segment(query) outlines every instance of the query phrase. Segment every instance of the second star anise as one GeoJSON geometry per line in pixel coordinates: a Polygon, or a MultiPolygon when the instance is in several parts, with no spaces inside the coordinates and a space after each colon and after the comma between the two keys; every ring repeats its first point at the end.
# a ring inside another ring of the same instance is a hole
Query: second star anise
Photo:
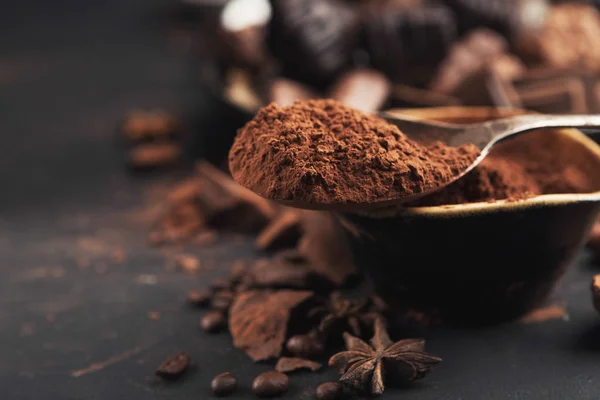
{"type": "Polygon", "coordinates": [[[352,300],[345,297],[340,292],[332,292],[325,304],[311,310],[309,316],[319,315],[320,321],[318,331],[326,337],[336,332],[340,334],[344,331],[349,330],[354,336],[361,336],[361,325],[373,321],[376,314],[371,309],[369,300],[352,300]]]}
{"type": "Polygon", "coordinates": [[[382,320],[377,318],[375,322],[374,335],[370,345],[362,340],[347,333],[343,334],[347,350],[334,355],[329,359],[329,365],[338,368],[341,374],[340,382],[351,389],[376,395],[382,394],[385,388],[384,381],[395,383],[408,382],[422,378],[431,370],[433,366],[441,362],[441,358],[424,353],[424,339],[406,339],[393,343],[389,336],[382,320]]]}

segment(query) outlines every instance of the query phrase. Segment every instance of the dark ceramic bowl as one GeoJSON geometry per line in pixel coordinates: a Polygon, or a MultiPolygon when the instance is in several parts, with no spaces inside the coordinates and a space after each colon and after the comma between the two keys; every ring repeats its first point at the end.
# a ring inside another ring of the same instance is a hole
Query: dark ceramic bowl
{"type": "MultiPolygon", "coordinates": [[[[563,275],[582,246],[600,208],[600,147],[579,131],[570,129],[533,132],[510,141],[543,140],[557,153],[556,162],[570,163],[590,178],[590,193],[542,195],[519,201],[501,201],[444,206],[403,208],[376,214],[340,214],[339,218],[349,238],[356,264],[372,279],[377,291],[390,305],[398,310],[408,308],[440,315],[447,322],[465,324],[481,324],[499,322],[520,316],[543,302],[563,275]]],[[[475,122],[523,112],[518,110],[494,110],[487,108],[459,108],[400,110],[412,116],[461,123],[475,122]]]]}

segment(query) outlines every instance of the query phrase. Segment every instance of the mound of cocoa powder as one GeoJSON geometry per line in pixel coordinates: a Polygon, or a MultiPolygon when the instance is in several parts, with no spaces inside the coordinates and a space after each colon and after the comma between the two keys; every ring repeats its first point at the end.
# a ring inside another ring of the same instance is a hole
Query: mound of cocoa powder
{"type": "Polygon", "coordinates": [[[502,200],[514,201],[544,194],[577,193],[593,192],[598,189],[592,176],[573,162],[572,153],[546,131],[538,131],[501,143],[475,168],[467,175],[440,191],[413,202],[411,206],[431,206],[502,200]]]}
{"type": "Polygon", "coordinates": [[[266,198],[277,200],[292,200],[301,202],[326,204],[347,203],[365,203],[393,198],[422,192],[450,181],[464,170],[479,154],[479,149],[470,144],[455,148],[436,142],[428,146],[424,146],[411,140],[394,126],[379,118],[360,112],[333,100],[310,100],[283,107],[273,104],[261,109],[252,121],[239,130],[229,155],[229,164],[234,179],[239,183],[266,198]]]}

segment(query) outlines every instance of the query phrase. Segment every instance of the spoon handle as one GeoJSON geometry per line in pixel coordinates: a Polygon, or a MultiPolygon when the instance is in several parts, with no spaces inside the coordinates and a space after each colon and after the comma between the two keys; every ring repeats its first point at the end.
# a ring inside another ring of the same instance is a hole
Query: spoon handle
{"type": "Polygon", "coordinates": [[[476,137],[485,146],[490,145],[514,135],[537,129],[546,128],[589,128],[600,127],[600,115],[584,115],[524,115],[500,119],[484,123],[481,130],[487,132],[479,132],[476,137]]]}

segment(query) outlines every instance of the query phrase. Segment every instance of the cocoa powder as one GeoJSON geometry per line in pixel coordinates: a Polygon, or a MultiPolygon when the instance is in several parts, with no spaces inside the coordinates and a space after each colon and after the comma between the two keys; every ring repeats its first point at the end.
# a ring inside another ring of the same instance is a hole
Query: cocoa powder
{"type": "Polygon", "coordinates": [[[424,146],[411,140],[394,126],[379,118],[362,113],[333,100],[311,100],[295,103],[288,108],[272,104],[260,110],[253,120],[239,130],[229,155],[230,168],[235,181],[266,198],[277,200],[292,200],[300,202],[325,204],[348,203],[365,203],[384,200],[422,192],[446,183],[462,172],[479,154],[479,149],[470,144],[455,148],[436,142],[428,146],[424,146]]]}
{"type": "Polygon", "coordinates": [[[474,169],[468,174],[440,191],[413,202],[411,206],[431,206],[502,200],[514,201],[545,194],[576,193],[594,192],[597,188],[592,177],[580,167],[573,163],[571,151],[550,135],[548,131],[542,130],[501,143],[474,169]]]}

